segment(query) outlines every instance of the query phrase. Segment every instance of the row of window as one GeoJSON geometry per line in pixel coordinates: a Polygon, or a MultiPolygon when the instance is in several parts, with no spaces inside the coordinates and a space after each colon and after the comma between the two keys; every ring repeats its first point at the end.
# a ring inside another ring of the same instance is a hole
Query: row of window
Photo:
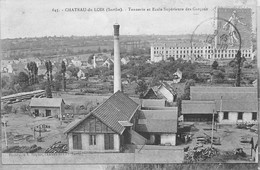
{"type": "MultiPolygon", "coordinates": [[[[114,149],[114,135],[112,134],[104,134],[104,144],[105,150],[114,149]]],[[[77,133],[75,133],[72,135],[73,145],[73,149],[77,150],[81,150],[82,148],[82,141],[83,143],[82,139],[81,134],[77,133]]],[[[92,134],[93,135],[89,135],[89,145],[92,146],[97,145],[97,139],[96,135],[92,134]]]]}
{"type": "MultiPolygon", "coordinates": [[[[243,115],[244,113],[242,112],[238,112],[237,120],[243,120],[243,115]]],[[[228,120],[229,118],[229,112],[224,112],[223,119],[224,120],[228,120]]],[[[252,112],[252,120],[257,120],[257,112],[252,112]]]]}
{"type": "MultiPolygon", "coordinates": [[[[229,51],[221,50],[216,50],[215,53],[219,53],[230,54],[236,54],[237,52],[237,50],[227,50],[229,51]]],[[[171,51],[165,51],[165,53],[176,53],[174,52],[179,53],[177,52],[184,53],[190,53],[193,51],[191,50],[185,50],[187,51],[183,50],[175,51],[169,50],[171,51]]],[[[164,51],[160,50],[156,51],[155,49],[154,54],[158,53],[156,54],[160,53],[164,53],[164,51]]],[[[203,50],[194,50],[193,53],[201,53],[199,52],[203,53],[203,50]]],[[[205,50],[204,53],[212,53],[215,51],[211,50],[205,50]]],[[[245,53],[245,51],[242,51],[242,54],[248,55],[246,54],[250,55],[250,52],[247,52],[247,49],[245,53]]]]}

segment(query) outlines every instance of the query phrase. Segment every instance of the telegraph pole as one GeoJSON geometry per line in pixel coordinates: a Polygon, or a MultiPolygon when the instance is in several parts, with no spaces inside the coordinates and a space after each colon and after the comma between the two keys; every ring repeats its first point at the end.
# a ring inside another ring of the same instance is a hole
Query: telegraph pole
{"type": "Polygon", "coordinates": [[[212,122],[212,128],[211,141],[211,147],[212,149],[213,142],[214,132],[213,134],[214,130],[214,115],[215,109],[213,109],[212,122]]]}

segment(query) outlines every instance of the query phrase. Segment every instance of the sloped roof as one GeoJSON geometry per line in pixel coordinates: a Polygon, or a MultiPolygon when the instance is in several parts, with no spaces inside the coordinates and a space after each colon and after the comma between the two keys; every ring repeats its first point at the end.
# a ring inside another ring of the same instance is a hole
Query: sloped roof
{"type": "Polygon", "coordinates": [[[139,121],[137,125],[136,126],[136,131],[140,132],[144,132],[163,133],[176,133],[177,131],[177,108],[173,109],[175,110],[141,110],[139,114],[139,121]]]}
{"type": "Polygon", "coordinates": [[[216,110],[216,105],[215,101],[196,101],[186,100],[182,100],[182,114],[212,114],[214,109],[215,112],[216,110]]]}
{"type": "Polygon", "coordinates": [[[222,100],[222,103],[221,100],[216,101],[217,109],[217,111],[237,112],[258,112],[258,101],[256,98],[255,100],[253,99],[249,100],[251,99],[246,100],[240,99],[242,100],[222,100]]]}
{"type": "Polygon", "coordinates": [[[250,99],[246,100],[240,99],[242,100],[222,100],[222,103],[221,100],[211,101],[197,101],[183,100],[182,103],[182,114],[212,114],[214,108],[214,111],[233,112],[257,112],[258,110],[258,103],[257,99],[250,99]]]}
{"type": "MultiPolygon", "coordinates": [[[[96,117],[105,124],[117,133],[122,134],[125,129],[126,128],[119,123],[121,121],[130,121],[130,120],[139,107],[140,106],[123,93],[119,91],[115,93],[104,102],[91,112],[90,115],[92,115],[96,117]]],[[[74,124],[74,126],[66,130],[65,133],[67,133],[77,126],[78,125],[88,117],[85,117],[85,118],[78,122],[74,124]]]]}
{"type": "Polygon", "coordinates": [[[173,120],[177,119],[177,107],[172,107],[175,109],[169,110],[140,110],[139,113],[139,119],[151,119],[166,120],[175,119],[173,120]]]}
{"type": "Polygon", "coordinates": [[[214,100],[220,100],[222,95],[222,99],[225,100],[232,99],[236,100],[240,100],[240,99],[245,101],[249,99],[257,99],[257,88],[255,87],[199,87],[193,86],[190,88],[191,100],[199,100],[203,101],[214,100]]]}
{"type": "Polygon", "coordinates": [[[30,107],[60,107],[62,102],[64,103],[63,99],[61,98],[32,98],[30,102],[30,107]]]}
{"type": "Polygon", "coordinates": [[[142,99],[142,107],[165,107],[165,100],[163,99],[142,99]]]}
{"type": "Polygon", "coordinates": [[[162,82],[158,89],[159,90],[161,86],[164,86],[168,91],[174,95],[176,93],[173,87],[171,86],[166,82],[162,82]]]}

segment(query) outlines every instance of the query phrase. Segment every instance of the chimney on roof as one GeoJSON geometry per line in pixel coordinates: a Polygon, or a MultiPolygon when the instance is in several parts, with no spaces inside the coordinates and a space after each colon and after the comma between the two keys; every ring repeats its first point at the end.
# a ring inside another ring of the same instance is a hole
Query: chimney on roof
{"type": "Polygon", "coordinates": [[[114,93],[116,93],[119,89],[121,92],[121,63],[120,56],[119,39],[119,30],[120,26],[119,24],[115,24],[114,27],[114,93]]]}

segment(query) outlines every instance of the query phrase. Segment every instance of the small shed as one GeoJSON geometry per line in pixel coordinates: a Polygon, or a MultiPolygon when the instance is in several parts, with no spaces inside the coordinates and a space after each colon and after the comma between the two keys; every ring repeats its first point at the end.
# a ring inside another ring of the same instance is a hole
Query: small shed
{"type": "MultiPolygon", "coordinates": [[[[199,101],[183,100],[182,103],[182,114],[184,118],[184,122],[203,122],[212,121],[213,111],[216,114],[216,104],[214,101],[199,101]]],[[[218,116],[216,115],[215,119],[218,116]]]]}
{"type": "Polygon", "coordinates": [[[146,144],[163,145],[176,145],[177,124],[178,123],[177,116],[177,107],[173,107],[175,108],[171,110],[141,110],[139,116],[138,123],[136,127],[136,131],[146,138],[149,139],[146,144]]]}
{"type": "Polygon", "coordinates": [[[61,98],[32,98],[30,102],[31,113],[32,113],[37,116],[41,116],[45,117],[50,116],[54,116],[60,118],[61,118],[64,113],[65,107],[65,103],[63,99],[61,98]]]}

